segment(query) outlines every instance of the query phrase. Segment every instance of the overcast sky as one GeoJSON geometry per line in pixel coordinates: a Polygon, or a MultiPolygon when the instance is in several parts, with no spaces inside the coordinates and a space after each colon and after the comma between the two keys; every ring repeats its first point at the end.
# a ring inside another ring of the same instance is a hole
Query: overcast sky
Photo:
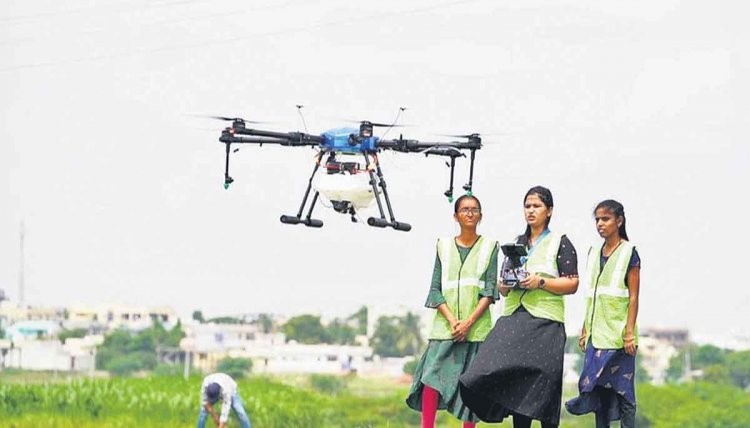
{"type": "MultiPolygon", "coordinates": [[[[313,134],[344,125],[343,119],[393,120],[400,105],[408,107],[400,121],[414,126],[401,130],[408,138],[435,139],[436,133],[488,133],[476,164],[475,190],[486,213],[479,232],[506,242],[524,230],[522,199],[529,187],[540,184],[551,188],[556,202],[551,228],[567,234],[578,250],[581,270],[588,247],[599,242],[590,211],[602,199],[615,198],[625,205],[628,233],[642,256],[640,326],[687,327],[698,336],[730,336],[746,332],[750,294],[745,268],[747,232],[749,163],[748,132],[748,7],[744,2],[664,1],[402,1],[348,2],[197,0],[168,1],[126,0],[12,1],[0,5],[0,286],[13,300],[18,298],[20,222],[26,226],[26,302],[35,305],[103,304],[170,305],[182,315],[201,308],[208,316],[252,312],[347,314],[364,304],[421,311],[428,288],[437,237],[457,233],[451,206],[445,199],[449,171],[441,159],[389,153],[380,156],[397,218],[414,225],[410,233],[366,227],[326,208],[315,214],[326,223],[322,230],[280,224],[279,214],[296,214],[315,154],[309,148],[245,147],[232,158],[233,187],[222,188],[224,152],[217,140],[223,123],[193,116],[200,114],[228,115],[273,122],[269,129],[289,131],[302,129],[294,104],[303,104],[307,127],[313,134]]],[[[584,308],[582,292],[566,298],[568,334],[579,329],[584,308]]],[[[467,180],[466,161],[457,170],[457,189],[467,180]]]]}

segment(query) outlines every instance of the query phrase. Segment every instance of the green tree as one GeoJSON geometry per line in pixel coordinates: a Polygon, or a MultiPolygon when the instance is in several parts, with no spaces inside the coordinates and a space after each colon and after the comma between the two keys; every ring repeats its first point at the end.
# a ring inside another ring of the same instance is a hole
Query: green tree
{"type": "Polygon", "coordinates": [[[225,373],[235,379],[241,379],[252,370],[252,360],[245,358],[224,358],[217,364],[217,371],[225,373]]]}
{"type": "Polygon", "coordinates": [[[367,306],[361,306],[358,311],[354,313],[347,318],[347,321],[351,321],[355,322],[356,326],[356,334],[362,335],[367,334],[368,316],[368,310],[367,306]]]}
{"type": "Polygon", "coordinates": [[[645,369],[643,365],[643,359],[640,355],[636,354],[635,365],[635,370],[636,382],[640,384],[651,383],[651,377],[645,369]]]}
{"type": "Polygon", "coordinates": [[[257,321],[260,326],[263,333],[267,334],[272,332],[274,328],[274,323],[273,319],[269,314],[261,313],[258,317],[257,321]]]}
{"type": "Polygon", "coordinates": [[[733,352],[727,356],[726,360],[730,376],[734,384],[740,388],[747,389],[750,385],[750,351],[736,351],[738,352],[733,352]]]}
{"type": "Polygon", "coordinates": [[[119,328],[111,332],[105,336],[104,341],[97,351],[96,358],[96,367],[99,369],[106,370],[112,360],[117,356],[128,352],[128,345],[132,339],[130,332],[123,328],[119,328]]]}
{"type": "Polygon", "coordinates": [[[227,316],[223,316],[221,317],[217,317],[209,319],[207,322],[211,323],[222,324],[245,324],[244,320],[236,317],[227,316]]]}
{"type": "Polygon", "coordinates": [[[300,343],[308,344],[321,343],[329,343],[330,339],[329,334],[322,324],[319,316],[306,314],[304,315],[296,316],[290,319],[283,325],[282,330],[288,341],[294,340],[300,343]]]}
{"type": "Polygon", "coordinates": [[[732,385],[733,381],[731,376],[729,367],[726,366],[726,365],[715,364],[703,367],[703,374],[702,379],[709,382],[720,384],[732,385]]]}
{"type": "Polygon", "coordinates": [[[684,371],[684,367],[685,355],[684,351],[680,351],[674,355],[670,358],[669,365],[666,371],[666,381],[673,383],[678,381],[682,378],[684,371]]]}
{"type": "Polygon", "coordinates": [[[384,357],[398,357],[412,355],[416,355],[424,345],[419,326],[419,318],[415,313],[407,312],[404,316],[400,317],[394,316],[385,316],[381,317],[377,320],[375,330],[371,339],[371,344],[374,353],[384,357]]]}
{"type": "Polygon", "coordinates": [[[201,310],[194,310],[192,314],[192,319],[199,322],[200,323],[204,323],[205,321],[203,314],[201,310]]]}
{"type": "Polygon", "coordinates": [[[97,368],[109,371],[117,375],[124,375],[138,371],[155,369],[157,362],[156,347],[177,347],[180,340],[184,337],[184,333],[179,322],[171,329],[167,331],[162,324],[157,322],[150,327],[134,334],[126,329],[117,329],[106,336],[103,344],[99,347],[96,358],[96,364],[97,368]]]}
{"type": "Polygon", "coordinates": [[[327,327],[330,343],[347,345],[355,343],[356,332],[355,328],[338,319],[334,319],[327,327]]]}
{"type": "Polygon", "coordinates": [[[419,316],[411,312],[407,312],[399,321],[399,336],[397,341],[397,345],[403,355],[416,355],[421,349],[424,344],[420,329],[420,321],[419,316]]]}
{"type": "Polygon", "coordinates": [[[167,346],[174,347],[179,347],[180,341],[187,335],[182,328],[181,322],[182,321],[178,320],[174,327],[170,330],[165,338],[165,342],[164,342],[167,346]]]}
{"type": "Polygon", "coordinates": [[[671,358],[666,377],[668,381],[673,382],[679,381],[683,377],[685,368],[685,361],[688,357],[690,361],[690,366],[692,370],[703,369],[709,366],[726,364],[728,355],[730,355],[731,351],[725,350],[712,345],[698,345],[691,343],[671,358]]]}
{"type": "Polygon", "coordinates": [[[88,332],[88,330],[84,328],[78,328],[76,329],[64,329],[58,333],[58,339],[63,343],[69,338],[81,338],[85,337],[88,332]]]}
{"type": "Polygon", "coordinates": [[[397,341],[399,332],[398,323],[398,318],[391,316],[380,316],[377,321],[370,343],[374,353],[383,357],[398,357],[403,355],[398,348],[397,341]]]}
{"type": "Polygon", "coordinates": [[[696,347],[692,349],[691,361],[694,368],[702,368],[710,365],[719,364],[724,364],[726,360],[727,351],[710,344],[696,347]]]}

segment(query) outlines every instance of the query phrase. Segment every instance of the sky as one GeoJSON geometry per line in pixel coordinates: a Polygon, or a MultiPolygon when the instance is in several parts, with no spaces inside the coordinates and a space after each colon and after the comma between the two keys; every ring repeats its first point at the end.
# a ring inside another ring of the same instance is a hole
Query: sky
{"type": "MultiPolygon", "coordinates": [[[[386,135],[434,141],[442,134],[484,133],[475,168],[474,191],[484,206],[480,233],[506,243],[524,230],[523,194],[534,185],[550,187],[556,200],[551,229],[567,234],[578,250],[581,271],[588,248],[599,243],[591,212],[599,201],[613,197],[625,205],[628,234],[642,257],[640,326],[690,329],[694,337],[721,338],[746,334],[750,293],[745,274],[748,200],[750,153],[747,142],[749,30],[742,20],[749,8],[744,2],[532,0],[422,1],[404,2],[181,0],[7,1],[0,6],[0,286],[11,299],[19,299],[20,231],[23,222],[25,303],[35,305],[166,305],[187,316],[197,308],[209,316],[260,312],[347,315],[365,304],[385,310],[400,308],[422,313],[434,261],[436,238],[458,233],[451,206],[444,196],[449,172],[442,159],[386,152],[380,156],[397,220],[412,223],[411,233],[371,228],[320,206],[314,216],[326,222],[322,230],[280,224],[279,215],[296,213],[316,154],[310,148],[244,147],[232,157],[230,190],[223,189],[224,149],[217,141],[224,123],[199,116],[222,115],[269,122],[267,129],[282,131],[304,130],[295,105],[302,104],[306,127],[312,134],[349,124],[345,120],[393,121],[400,107],[407,107],[398,122],[411,125],[386,135]]],[[[574,335],[583,320],[584,288],[566,299],[566,327],[574,335]]],[[[457,166],[456,189],[467,181],[466,161],[457,166]]]]}

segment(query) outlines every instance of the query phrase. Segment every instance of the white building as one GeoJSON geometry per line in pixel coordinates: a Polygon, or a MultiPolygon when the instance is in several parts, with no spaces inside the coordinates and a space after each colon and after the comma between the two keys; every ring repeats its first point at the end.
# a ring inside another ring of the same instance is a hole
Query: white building
{"type": "Polygon", "coordinates": [[[64,345],[57,340],[16,340],[12,342],[8,340],[0,341],[0,368],[14,368],[28,370],[70,371],[89,372],[94,370],[95,366],[96,347],[103,342],[103,336],[89,336],[78,339],[68,339],[64,345]]]}
{"type": "Polygon", "coordinates": [[[129,306],[123,305],[106,305],[97,307],[83,306],[72,306],[67,311],[67,318],[64,326],[69,329],[82,328],[90,328],[94,326],[104,326],[110,330],[120,328],[137,331],[151,327],[154,322],[160,322],[165,328],[170,329],[176,324],[178,319],[174,311],[168,307],[129,306]]]}
{"type": "Polygon", "coordinates": [[[217,324],[196,324],[184,326],[187,336],[180,342],[180,348],[191,355],[192,366],[204,372],[214,371],[219,361],[227,357],[238,358],[250,358],[253,362],[253,371],[257,373],[345,373],[366,369],[373,356],[371,348],[363,346],[341,345],[286,343],[285,337],[282,333],[263,334],[257,325],[217,324]]]}

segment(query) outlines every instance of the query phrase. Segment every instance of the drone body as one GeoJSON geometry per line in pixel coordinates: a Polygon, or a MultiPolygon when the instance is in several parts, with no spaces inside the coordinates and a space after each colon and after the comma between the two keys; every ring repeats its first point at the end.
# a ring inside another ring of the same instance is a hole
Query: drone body
{"type": "Polygon", "coordinates": [[[355,139],[351,138],[352,135],[358,135],[360,131],[355,128],[347,127],[330,129],[321,135],[324,140],[319,147],[324,150],[350,154],[365,153],[377,150],[377,144],[379,140],[378,136],[363,137],[355,139]]]}
{"type": "Polygon", "coordinates": [[[482,149],[481,139],[478,134],[458,136],[468,141],[440,142],[428,142],[404,139],[401,135],[398,139],[385,140],[373,134],[374,127],[394,126],[364,121],[360,122],[360,129],[349,127],[335,128],[318,135],[299,132],[278,132],[246,128],[246,124],[253,123],[240,118],[214,117],[232,122],[232,126],[223,130],[219,141],[224,144],[226,153],[224,183],[226,189],[234,181],[229,174],[229,160],[232,144],[274,144],[297,147],[305,146],[317,149],[316,161],[299,209],[296,215],[282,215],[279,220],[286,224],[303,224],[309,227],[323,227],[323,221],[310,217],[319,198],[327,199],[334,210],[340,213],[351,215],[351,220],[355,223],[357,210],[368,207],[375,199],[380,217],[368,217],[367,224],[381,228],[390,227],[396,230],[409,231],[412,227],[407,223],[396,221],[378,155],[383,150],[450,157],[450,186],[444,195],[453,200],[453,180],[456,158],[465,157],[464,150],[470,151],[470,167],[469,182],[462,187],[470,195],[472,190],[473,170],[476,150],[482,149]],[[304,214],[311,190],[315,191],[305,216],[304,214]]]}

